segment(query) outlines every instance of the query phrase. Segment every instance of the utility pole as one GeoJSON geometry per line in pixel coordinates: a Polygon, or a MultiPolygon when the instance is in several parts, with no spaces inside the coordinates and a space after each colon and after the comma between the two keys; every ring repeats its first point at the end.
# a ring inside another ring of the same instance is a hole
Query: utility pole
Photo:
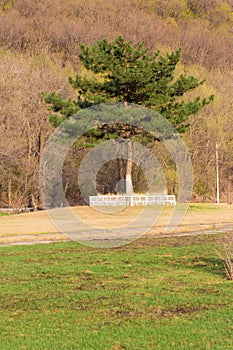
{"type": "Polygon", "coordinates": [[[219,145],[216,141],[216,203],[218,204],[220,203],[220,199],[219,184],[219,156],[218,151],[220,144],[219,145]]]}

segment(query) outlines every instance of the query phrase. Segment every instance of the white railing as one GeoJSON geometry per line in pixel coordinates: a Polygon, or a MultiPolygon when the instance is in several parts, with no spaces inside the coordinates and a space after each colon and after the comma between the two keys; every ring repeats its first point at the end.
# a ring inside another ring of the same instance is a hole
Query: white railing
{"type": "Polygon", "coordinates": [[[108,196],[101,195],[97,196],[90,196],[89,199],[89,205],[92,206],[141,206],[153,204],[172,205],[176,205],[176,199],[175,195],[136,195],[130,196],[126,195],[122,195],[108,196]]]}

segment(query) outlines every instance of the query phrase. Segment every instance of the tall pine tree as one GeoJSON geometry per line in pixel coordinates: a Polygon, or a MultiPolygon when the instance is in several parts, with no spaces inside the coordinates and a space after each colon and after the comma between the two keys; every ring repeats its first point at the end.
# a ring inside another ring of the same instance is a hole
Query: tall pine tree
{"type": "MultiPolygon", "coordinates": [[[[134,46],[131,41],[126,41],[121,35],[111,42],[106,39],[101,40],[91,47],[80,44],[81,52],[79,58],[86,70],[92,72],[91,77],[78,74],[75,79],[69,78],[69,82],[77,92],[77,100],[64,100],[60,95],[53,92],[45,95],[45,101],[50,104],[52,111],[56,113],[50,116],[50,122],[56,128],[61,122],[81,109],[102,103],[113,103],[122,102],[126,107],[128,103],[133,103],[154,109],[167,119],[176,128],[178,132],[183,132],[187,129],[188,125],[187,121],[189,116],[198,112],[214,98],[211,96],[207,99],[202,99],[198,97],[193,100],[188,102],[184,100],[184,94],[191,91],[204,82],[204,80],[199,80],[192,76],[181,75],[175,79],[174,76],[177,65],[180,61],[181,57],[181,49],[177,50],[171,53],[167,53],[162,56],[159,51],[151,53],[143,47],[143,43],[134,46]]],[[[124,138],[128,139],[128,159],[126,169],[126,193],[129,194],[133,191],[132,178],[132,162],[130,159],[132,151],[130,140],[132,133],[136,133],[132,125],[123,125],[123,130],[124,138]]],[[[93,131],[91,141],[102,138],[117,137],[120,133],[122,138],[122,129],[118,125],[114,128],[110,127],[109,130],[105,128],[99,132],[93,131]]]]}

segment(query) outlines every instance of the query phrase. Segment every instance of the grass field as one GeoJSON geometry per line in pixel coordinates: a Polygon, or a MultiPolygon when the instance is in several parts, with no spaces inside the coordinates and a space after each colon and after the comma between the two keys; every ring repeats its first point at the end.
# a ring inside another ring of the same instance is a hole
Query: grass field
{"type": "Polygon", "coordinates": [[[1,350],[8,350],[28,349],[32,350],[53,349],[117,350],[122,349],[185,349],[233,349],[233,283],[225,279],[224,268],[215,251],[215,236],[200,235],[196,237],[157,239],[150,237],[138,240],[131,244],[115,249],[95,249],[82,246],[74,242],[54,243],[53,244],[0,248],[0,296],[0,332],[1,350]]]}

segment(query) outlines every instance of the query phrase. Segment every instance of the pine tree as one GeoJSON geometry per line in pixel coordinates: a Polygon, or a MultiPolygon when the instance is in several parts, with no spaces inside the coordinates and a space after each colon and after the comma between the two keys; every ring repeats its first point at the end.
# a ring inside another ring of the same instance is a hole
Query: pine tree
{"type": "MultiPolygon", "coordinates": [[[[184,94],[191,91],[204,82],[204,80],[199,80],[192,76],[181,75],[175,79],[174,76],[177,65],[180,61],[181,57],[181,50],[179,49],[171,53],[167,53],[162,56],[159,51],[151,53],[145,48],[143,43],[134,46],[131,41],[126,41],[121,35],[111,42],[106,39],[101,40],[91,47],[80,44],[81,52],[79,58],[86,70],[92,73],[91,78],[80,74],[76,75],[75,79],[69,78],[69,82],[77,92],[77,99],[73,100],[69,99],[65,100],[58,94],[52,93],[45,95],[45,101],[50,104],[51,108],[55,114],[50,116],[50,122],[56,128],[61,122],[81,109],[103,103],[115,103],[120,102],[127,106],[127,104],[132,103],[148,107],[157,111],[164,117],[181,133],[187,130],[188,126],[188,117],[193,114],[197,113],[214,98],[211,96],[207,99],[202,99],[198,96],[192,101],[184,101],[184,94]]],[[[126,176],[126,193],[131,193],[133,189],[132,182],[132,162],[129,157],[132,151],[130,139],[135,130],[129,125],[123,125],[124,138],[128,139],[128,153],[129,159],[127,163],[126,176]]],[[[122,130],[117,126],[115,128],[93,131],[91,139],[95,140],[103,138],[113,137],[117,137],[120,131],[122,137],[122,130]]]]}

